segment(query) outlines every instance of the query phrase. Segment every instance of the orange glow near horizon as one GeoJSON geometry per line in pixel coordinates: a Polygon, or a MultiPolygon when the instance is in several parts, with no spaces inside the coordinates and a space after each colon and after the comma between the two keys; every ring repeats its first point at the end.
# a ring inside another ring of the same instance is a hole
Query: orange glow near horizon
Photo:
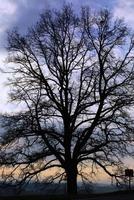
{"type": "MultiPolygon", "coordinates": [[[[105,173],[103,169],[100,168],[100,167],[96,169],[92,172],[91,166],[89,165],[88,165],[82,170],[85,172],[86,178],[90,181],[98,183],[110,183],[111,181],[111,177],[105,173]]],[[[48,177],[53,176],[57,173],[63,173],[63,171],[61,168],[60,171],[56,168],[52,168],[54,169],[50,169],[40,173],[40,179],[43,180],[47,178],[48,177]]],[[[0,173],[0,177],[2,177],[2,173],[6,175],[10,175],[13,170],[14,172],[13,173],[15,177],[15,178],[19,177],[20,173],[20,172],[19,168],[15,170],[14,169],[16,168],[14,167],[5,167],[4,172],[2,168],[1,167],[0,173]]],[[[126,168],[134,169],[134,163],[132,158],[130,158],[126,157],[125,159],[124,157],[124,162],[126,166],[126,168]]],[[[113,172],[112,171],[113,168],[109,167],[109,171],[113,172]]],[[[80,176],[78,176],[78,181],[81,181],[80,176]]],[[[23,170],[24,165],[22,168],[22,172],[23,170]]],[[[122,175],[124,174],[119,174],[122,175]]]]}

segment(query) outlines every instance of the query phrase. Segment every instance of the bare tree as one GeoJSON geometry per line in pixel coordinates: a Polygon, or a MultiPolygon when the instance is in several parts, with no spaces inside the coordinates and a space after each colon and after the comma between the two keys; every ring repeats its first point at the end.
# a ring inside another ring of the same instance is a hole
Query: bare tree
{"type": "Polygon", "coordinates": [[[40,20],[35,26],[28,30],[28,34],[22,36],[16,29],[8,34],[8,48],[9,54],[8,61],[13,63],[9,70],[12,75],[9,82],[12,88],[10,95],[11,100],[22,103],[24,109],[17,113],[3,117],[3,122],[6,132],[3,137],[1,144],[1,155],[0,162],[3,167],[11,165],[12,172],[5,178],[12,180],[16,177],[17,180],[26,181],[36,178],[46,170],[50,170],[51,168],[62,169],[47,179],[52,182],[56,177],[59,181],[67,179],[67,193],[72,194],[77,194],[77,176],[80,175],[84,177],[83,166],[88,165],[93,169],[98,166],[111,176],[117,176],[111,169],[122,165],[121,157],[131,154],[134,137],[133,132],[133,120],[131,116],[130,108],[134,102],[133,90],[134,82],[134,70],[133,66],[134,62],[133,51],[134,45],[132,33],[121,19],[114,20],[108,10],[103,10],[95,14],[91,13],[88,8],[82,8],[81,15],[76,15],[70,6],[65,6],[62,11],[47,11],[41,15],[40,20]],[[16,176],[16,169],[19,175],[16,176]]]}

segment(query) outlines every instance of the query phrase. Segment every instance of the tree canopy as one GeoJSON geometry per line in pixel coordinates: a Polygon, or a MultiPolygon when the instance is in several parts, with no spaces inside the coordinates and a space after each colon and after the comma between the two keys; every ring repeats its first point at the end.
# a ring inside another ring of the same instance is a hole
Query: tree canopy
{"type": "Polygon", "coordinates": [[[134,41],[133,34],[122,19],[114,19],[108,10],[102,10],[93,14],[87,7],[81,9],[81,14],[76,14],[71,7],[67,5],[61,11],[48,10],[40,15],[40,19],[37,24],[29,29],[26,35],[20,33],[16,29],[8,33],[8,45],[7,49],[9,53],[8,60],[12,65],[7,65],[7,69],[10,73],[10,78],[8,82],[11,87],[10,100],[24,104],[24,109],[19,112],[3,116],[3,125],[6,131],[1,141],[0,161],[1,167],[12,166],[13,172],[5,176],[7,180],[13,181],[18,180],[22,183],[36,178],[40,178],[40,174],[44,171],[53,168],[62,169],[47,179],[52,182],[56,177],[60,181],[67,179],[67,192],[72,194],[77,192],[77,175],[84,177],[84,166],[89,165],[93,170],[98,166],[111,176],[117,176],[113,171],[123,165],[121,158],[127,155],[132,155],[132,147],[134,138],[133,129],[133,119],[129,108],[133,107],[134,99],[133,89],[134,87],[134,56],[133,58],[134,41]],[[18,173],[17,178],[15,171],[18,173]]]}

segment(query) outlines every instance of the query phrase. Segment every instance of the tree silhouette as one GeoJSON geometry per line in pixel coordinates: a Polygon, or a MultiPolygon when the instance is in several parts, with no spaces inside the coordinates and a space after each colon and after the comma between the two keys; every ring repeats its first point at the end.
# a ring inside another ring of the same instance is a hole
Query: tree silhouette
{"type": "Polygon", "coordinates": [[[1,167],[11,166],[12,171],[6,179],[12,181],[16,179],[22,183],[39,177],[42,172],[55,168],[61,169],[52,176],[47,177],[49,181],[53,181],[56,177],[60,181],[66,178],[67,182],[67,190],[68,194],[77,194],[77,175],[84,176],[84,164],[92,166],[93,169],[98,166],[111,176],[116,176],[110,169],[122,166],[121,157],[131,154],[134,136],[132,132],[133,126],[130,109],[134,102],[133,91],[134,81],[133,36],[131,32],[123,21],[119,19],[114,20],[108,10],[103,10],[94,14],[87,8],[82,8],[81,15],[76,15],[70,6],[67,5],[60,11],[49,10],[42,14],[38,23],[33,27],[29,29],[27,34],[22,36],[16,29],[8,33],[8,62],[13,63],[8,67],[11,75],[9,83],[12,89],[10,95],[11,101],[22,103],[23,109],[19,112],[3,116],[3,125],[5,128],[5,133],[1,141],[1,154],[0,159],[1,167]]]}

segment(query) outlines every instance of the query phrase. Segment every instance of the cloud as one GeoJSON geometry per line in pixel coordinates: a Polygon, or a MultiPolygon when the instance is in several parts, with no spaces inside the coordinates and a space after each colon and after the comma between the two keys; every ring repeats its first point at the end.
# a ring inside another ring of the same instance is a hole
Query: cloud
{"type": "MultiPolygon", "coordinates": [[[[7,74],[5,74],[1,72],[0,73],[0,114],[1,112],[5,112],[7,111],[6,106],[7,108],[7,102],[8,96],[7,98],[8,94],[8,89],[9,88],[5,87],[5,83],[7,79],[7,74]]],[[[0,65],[1,69],[3,67],[4,69],[4,61],[7,55],[7,53],[3,51],[4,52],[0,52],[0,65]]]]}
{"type": "Polygon", "coordinates": [[[17,26],[20,30],[21,32],[25,32],[29,26],[31,26],[35,24],[39,18],[40,13],[41,13],[46,9],[56,8],[57,9],[62,7],[64,3],[64,0],[31,0],[33,1],[25,0],[15,0],[12,2],[16,2],[17,7],[16,14],[16,22],[15,20],[12,24],[12,28],[13,26],[17,26]]]}
{"type": "Polygon", "coordinates": [[[94,10],[98,9],[107,8],[112,9],[116,0],[110,0],[112,1],[104,0],[81,0],[83,1],[75,0],[71,1],[73,0],[66,0],[66,2],[70,2],[70,3],[72,2],[75,8],[79,8],[80,10],[81,6],[88,6],[92,9],[96,9],[94,10]]]}
{"type": "Polygon", "coordinates": [[[4,0],[6,1],[0,0],[0,15],[4,15],[2,14],[7,15],[12,15],[16,12],[17,6],[18,5],[13,2],[9,0],[4,0]]]}
{"type": "MultiPolygon", "coordinates": [[[[101,0],[81,0],[83,1],[77,0],[35,0],[29,1],[31,0],[5,0],[4,2],[6,3],[2,4],[1,5],[0,10],[2,10],[2,12],[6,12],[8,15],[8,16],[12,14],[12,16],[8,23],[9,27],[18,26],[22,32],[26,30],[28,26],[30,26],[34,24],[38,19],[40,13],[45,9],[49,9],[53,8],[58,9],[62,8],[63,5],[67,3],[72,3],[73,6],[75,10],[80,11],[81,6],[88,6],[94,9],[107,8],[112,8],[116,0],[109,1],[105,0],[99,1],[101,0]],[[15,17],[15,21],[14,19],[15,17]]],[[[0,0],[0,1],[4,1],[2,0],[0,0]]]]}
{"type": "Polygon", "coordinates": [[[128,24],[129,25],[133,28],[134,28],[134,1],[132,0],[118,0],[113,12],[114,12],[114,16],[116,17],[123,18],[128,24]]]}
{"type": "Polygon", "coordinates": [[[16,18],[16,14],[18,7],[17,9],[17,5],[14,1],[10,0],[0,0],[0,50],[5,46],[6,36],[6,31],[11,27],[12,27],[13,22],[15,25],[16,18]]]}
{"type": "MultiPolygon", "coordinates": [[[[127,8],[131,9],[132,4],[133,2],[134,5],[133,0],[127,0],[127,2],[124,0],[113,0],[109,1],[105,0],[81,0],[83,1],[77,0],[26,0],[0,0],[0,66],[4,65],[3,61],[6,56],[6,52],[5,52],[4,48],[6,45],[6,40],[7,36],[6,31],[8,30],[12,30],[13,27],[18,27],[19,29],[22,34],[26,32],[27,28],[35,24],[36,22],[39,18],[39,14],[44,10],[53,8],[58,9],[62,8],[63,5],[67,3],[72,3],[74,9],[79,13],[80,11],[81,6],[88,6],[92,8],[93,9],[108,8],[113,9],[115,5],[116,1],[118,2],[117,7],[114,11],[116,15],[127,15],[127,8]],[[125,10],[122,10],[124,5],[125,10]],[[123,6],[121,5],[123,1],[123,6]]],[[[15,106],[6,103],[8,98],[7,96],[8,90],[9,89],[5,88],[3,83],[5,82],[6,78],[3,74],[0,74],[0,94],[2,94],[0,98],[0,111],[16,110],[15,106]]],[[[129,11],[129,16],[132,12],[129,11]]],[[[134,15],[133,18],[134,20],[134,15]]]]}
{"type": "Polygon", "coordinates": [[[93,8],[94,9],[98,9],[106,7],[113,7],[114,3],[117,0],[113,0],[109,2],[106,0],[101,0],[103,1],[97,0],[81,0],[83,1],[75,0],[31,0],[33,1],[27,0],[0,0],[0,34],[2,34],[8,29],[12,29],[14,26],[19,28],[21,32],[25,32],[26,31],[28,26],[34,25],[37,20],[38,20],[39,16],[39,14],[45,9],[57,8],[56,9],[62,8],[63,5],[67,3],[72,3],[75,10],[80,11],[81,6],[88,6],[93,8]]]}

